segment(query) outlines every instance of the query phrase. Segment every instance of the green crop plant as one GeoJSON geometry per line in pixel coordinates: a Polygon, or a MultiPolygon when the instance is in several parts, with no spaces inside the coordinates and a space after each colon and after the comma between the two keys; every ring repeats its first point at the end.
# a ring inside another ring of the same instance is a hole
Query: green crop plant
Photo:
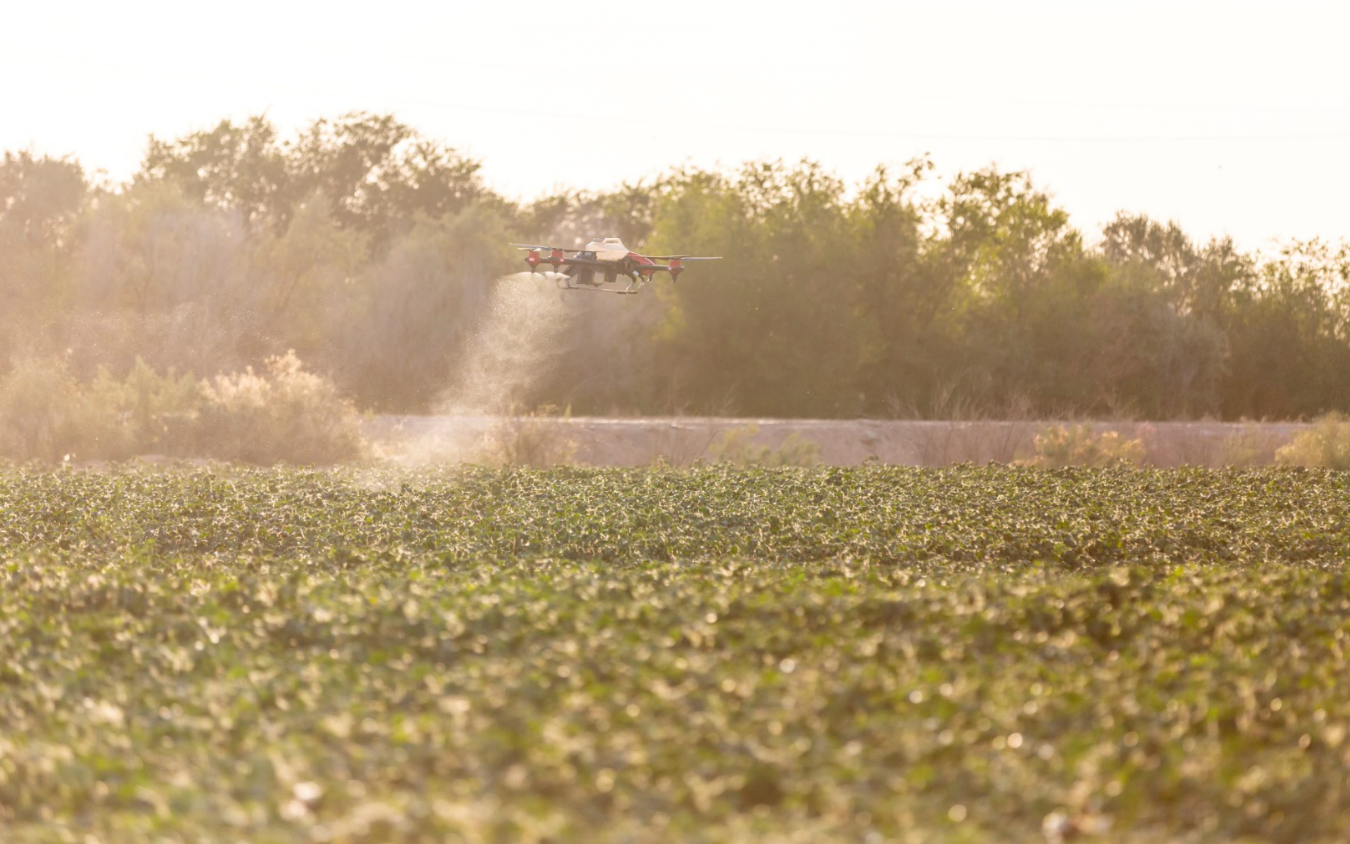
{"type": "Polygon", "coordinates": [[[17,842],[795,841],[1344,841],[1350,834],[1350,664],[1350,486],[1342,473],[1301,469],[1242,471],[996,467],[811,469],[703,467],[680,472],[606,469],[261,469],[0,471],[0,841],[17,842]]]}

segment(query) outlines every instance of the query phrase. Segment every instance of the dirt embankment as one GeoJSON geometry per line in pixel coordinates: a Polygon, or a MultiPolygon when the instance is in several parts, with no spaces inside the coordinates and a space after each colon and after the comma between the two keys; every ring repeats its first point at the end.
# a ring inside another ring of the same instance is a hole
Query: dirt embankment
{"type": "MultiPolygon", "coordinates": [[[[778,449],[790,438],[815,444],[821,464],[856,465],[870,460],[897,465],[942,466],[965,462],[1009,462],[1033,455],[1035,435],[1057,421],[949,421],[807,420],[686,417],[653,417],[637,418],[577,417],[529,419],[548,435],[573,443],[575,461],[588,465],[639,466],[661,459],[678,466],[713,456],[715,447],[729,435],[740,435],[757,445],[778,449]]],[[[1122,439],[1140,439],[1145,449],[1145,462],[1159,466],[1200,465],[1261,465],[1273,462],[1274,451],[1308,426],[1298,423],[1128,422],[1089,422],[1097,432],[1116,431],[1122,439]]],[[[504,418],[495,416],[380,416],[366,422],[366,434],[385,451],[415,460],[448,461],[481,459],[487,443],[504,428],[504,418]]]]}

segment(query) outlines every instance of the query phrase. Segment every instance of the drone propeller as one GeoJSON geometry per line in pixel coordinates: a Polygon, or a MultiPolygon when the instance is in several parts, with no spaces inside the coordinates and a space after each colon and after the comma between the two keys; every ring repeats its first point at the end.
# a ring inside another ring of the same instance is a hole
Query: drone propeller
{"type": "Polygon", "coordinates": [[[575,253],[579,253],[585,250],[580,249],[569,249],[544,245],[531,245],[527,244],[511,243],[510,245],[515,247],[523,251],[537,250],[546,250],[575,253]]]}

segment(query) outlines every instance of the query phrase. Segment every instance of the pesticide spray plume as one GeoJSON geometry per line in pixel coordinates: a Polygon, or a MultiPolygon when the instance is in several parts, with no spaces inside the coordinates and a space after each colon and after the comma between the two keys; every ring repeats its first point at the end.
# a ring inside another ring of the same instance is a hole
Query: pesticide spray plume
{"type": "Polygon", "coordinates": [[[490,457],[486,454],[495,430],[505,424],[504,418],[529,410],[527,403],[563,342],[572,311],[552,283],[529,273],[516,273],[495,280],[479,324],[460,349],[449,379],[450,386],[432,407],[435,416],[402,418],[396,430],[388,432],[397,444],[386,456],[400,462],[414,464],[444,462],[477,461],[490,457]]]}
{"type": "Polygon", "coordinates": [[[449,389],[438,404],[437,412],[444,415],[468,416],[501,415],[518,412],[533,390],[541,373],[562,343],[569,312],[556,289],[531,273],[517,273],[500,279],[496,282],[482,322],[462,351],[449,389]]]}

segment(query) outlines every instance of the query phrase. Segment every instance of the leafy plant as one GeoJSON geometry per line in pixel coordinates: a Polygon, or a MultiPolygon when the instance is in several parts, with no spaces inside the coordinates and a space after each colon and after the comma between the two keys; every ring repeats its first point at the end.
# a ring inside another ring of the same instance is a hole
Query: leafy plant
{"type": "MultiPolygon", "coordinates": [[[[86,392],[92,407],[106,422],[119,428],[126,452],[133,454],[159,453],[180,455],[190,454],[195,417],[202,398],[203,386],[190,375],[177,376],[173,371],[160,376],[139,357],[125,379],[118,379],[102,368],[86,392]]],[[[101,456],[122,456],[105,450],[101,456]]]]}
{"type": "Polygon", "coordinates": [[[24,358],[16,361],[10,373],[0,380],[0,455],[18,460],[75,461],[124,459],[135,455],[158,454],[179,457],[210,457],[267,464],[283,461],[305,464],[342,462],[363,454],[357,413],[328,380],[304,371],[294,353],[269,359],[262,374],[251,369],[200,383],[188,375],[159,374],[139,359],[125,378],[119,379],[102,368],[91,383],[81,385],[61,358],[24,358]]]}
{"type": "Polygon", "coordinates": [[[88,395],[74,377],[64,359],[26,356],[15,360],[8,374],[0,380],[0,455],[17,460],[42,460],[54,462],[101,457],[127,456],[130,444],[129,432],[123,430],[112,408],[102,407],[88,395]]]}
{"type": "Polygon", "coordinates": [[[819,448],[817,444],[794,433],[790,434],[777,449],[753,442],[759,431],[758,425],[751,424],[725,431],[707,450],[716,462],[743,467],[757,466],[770,468],[789,466],[811,467],[819,463],[819,448]]]}
{"type": "Polygon", "coordinates": [[[1339,413],[1333,412],[1320,417],[1312,428],[1297,434],[1291,442],[1276,451],[1276,460],[1279,464],[1342,470],[1350,469],[1350,419],[1339,413]]]}
{"type": "Polygon", "coordinates": [[[203,385],[202,402],[195,431],[198,452],[206,456],[269,465],[284,461],[299,464],[330,464],[360,457],[364,446],[359,432],[359,417],[351,402],[341,397],[332,382],[304,370],[294,351],[267,359],[264,371],[257,373],[250,367],[245,372],[218,376],[203,385]]]}
{"type": "Polygon", "coordinates": [[[1083,466],[1096,467],[1118,464],[1136,465],[1142,461],[1145,452],[1141,439],[1123,440],[1116,431],[1097,433],[1089,423],[1049,426],[1034,437],[1035,457],[1030,461],[1031,465],[1047,468],[1057,468],[1069,466],[1083,466]]]}
{"type": "Polygon", "coordinates": [[[1048,473],[993,466],[925,470],[885,467],[767,472],[708,465],[683,472],[465,467],[433,470],[246,468],[96,472],[0,470],[0,821],[5,842],[159,842],[672,841],[1049,840],[1337,842],[1350,836],[1345,754],[1349,747],[1350,505],[1341,475],[1282,469],[1229,472],[1119,468],[1048,473]]]}

